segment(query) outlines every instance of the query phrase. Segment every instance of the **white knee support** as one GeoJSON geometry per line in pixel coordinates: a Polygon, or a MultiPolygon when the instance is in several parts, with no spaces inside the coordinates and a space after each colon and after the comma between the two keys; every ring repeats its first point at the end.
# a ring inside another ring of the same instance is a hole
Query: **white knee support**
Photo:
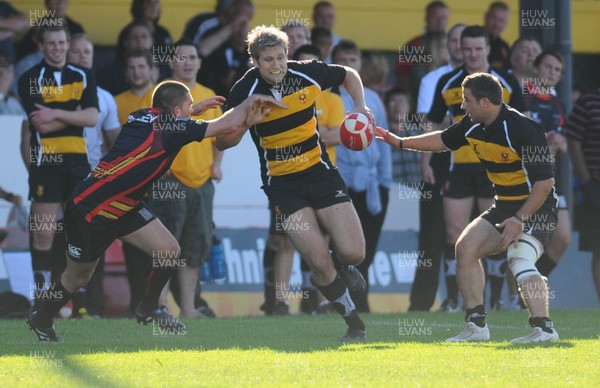
{"type": "Polygon", "coordinates": [[[541,276],[536,267],[535,268],[535,263],[542,254],[543,252],[543,246],[538,240],[527,234],[523,233],[518,236],[518,245],[516,248],[514,243],[510,244],[507,251],[507,255],[511,271],[515,277],[520,287],[524,280],[530,276],[535,275],[541,276]]]}

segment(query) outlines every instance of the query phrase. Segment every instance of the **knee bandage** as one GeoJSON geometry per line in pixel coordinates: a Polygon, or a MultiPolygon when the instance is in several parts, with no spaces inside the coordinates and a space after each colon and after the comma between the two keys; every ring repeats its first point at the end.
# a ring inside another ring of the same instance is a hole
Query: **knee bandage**
{"type": "Polygon", "coordinates": [[[543,252],[543,246],[538,240],[527,234],[522,233],[518,237],[518,244],[517,248],[513,242],[508,246],[507,254],[510,268],[520,287],[524,280],[530,276],[535,275],[541,276],[536,268],[535,263],[542,254],[543,252]]]}

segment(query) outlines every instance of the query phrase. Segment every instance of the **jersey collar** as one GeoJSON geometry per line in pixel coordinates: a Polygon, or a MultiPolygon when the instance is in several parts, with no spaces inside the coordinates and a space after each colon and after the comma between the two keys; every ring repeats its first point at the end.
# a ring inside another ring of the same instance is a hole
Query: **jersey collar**
{"type": "Polygon", "coordinates": [[[488,126],[487,127],[482,124],[481,125],[483,129],[487,132],[491,132],[496,130],[497,129],[502,129],[503,125],[503,121],[504,121],[508,112],[507,104],[503,103],[502,104],[501,109],[499,114],[497,118],[488,126]]]}
{"type": "Polygon", "coordinates": [[[46,62],[44,58],[42,60],[42,66],[46,68],[47,71],[52,72],[60,72],[66,67],[67,63],[61,68],[56,67],[51,65],[46,62]]]}

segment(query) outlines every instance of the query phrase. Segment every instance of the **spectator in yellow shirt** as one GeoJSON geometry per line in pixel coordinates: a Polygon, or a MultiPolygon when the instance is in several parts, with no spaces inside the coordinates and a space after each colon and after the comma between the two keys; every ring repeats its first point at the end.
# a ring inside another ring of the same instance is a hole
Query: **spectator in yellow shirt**
{"type": "MultiPolygon", "coordinates": [[[[220,181],[222,177],[221,167],[222,152],[217,150],[214,141],[191,142],[181,149],[174,161],[169,172],[152,187],[149,204],[157,216],[178,241],[181,248],[181,267],[172,279],[171,289],[181,310],[180,318],[191,318],[215,315],[203,299],[198,300],[200,304],[196,310],[195,300],[200,291],[198,285],[199,268],[210,256],[212,246],[213,226],[213,208],[214,186],[212,180],[220,181]]],[[[190,90],[194,101],[206,101],[207,106],[216,106],[216,109],[208,109],[201,114],[191,118],[206,120],[216,119],[223,114],[220,107],[225,98],[217,97],[212,90],[196,82],[196,77],[201,65],[201,61],[194,43],[184,38],[173,45],[172,55],[167,61],[173,72],[173,79],[186,85],[190,90]]]]}
{"type": "Polygon", "coordinates": [[[148,49],[140,48],[135,48],[128,51],[125,56],[126,70],[126,76],[130,85],[129,90],[115,96],[120,124],[123,125],[127,123],[129,114],[135,111],[151,106],[151,100],[153,89],[153,82],[152,73],[154,65],[153,61],[152,54],[148,49]]]}

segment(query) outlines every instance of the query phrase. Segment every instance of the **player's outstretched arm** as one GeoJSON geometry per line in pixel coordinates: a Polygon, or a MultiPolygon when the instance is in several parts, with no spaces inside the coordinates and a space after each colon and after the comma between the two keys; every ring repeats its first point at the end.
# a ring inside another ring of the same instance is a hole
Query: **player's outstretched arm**
{"type": "Polygon", "coordinates": [[[238,144],[247,129],[257,123],[261,122],[271,111],[275,107],[287,109],[286,105],[269,96],[253,95],[234,108],[227,111],[224,115],[217,119],[208,122],[208,126],[205,137],[217,136],[216,146],[220,151],[234,146],[238,144]]]}
{"type": "Polygon", "coordinates": [[[342,85],[348,92],[352,98],[354,103],[354,107],[351,112],[361,113],[365,114],[371,118],[373,123],[375,123],[375,119],[370,109],[366,106],[364,94],[364,90],[362,82],[358,73],[353,69],[349,67],[345,66],[344,67],[346,70],[346,76],[342,85]]]}
{"type": "Polygon", "coordinates": [[[407,137],[402,138],[380,127],[376,127],[376,139],[387,143],[395,149],[405,149],[417,151],[432,152],[437,152],[448,151],[448,150],[442,141],[441,135],[442,131],[437,131],[417,136],[407,137]]]}
{"type": "Polygon", "coordinates": [[[225,97],[219,96],[213,96],[201,101],[198,103],[192,106],[192,111],[191,115],[194,116],[200,115],[210,109],[214,109],[223,105],[225,101],[225,97]]]}

